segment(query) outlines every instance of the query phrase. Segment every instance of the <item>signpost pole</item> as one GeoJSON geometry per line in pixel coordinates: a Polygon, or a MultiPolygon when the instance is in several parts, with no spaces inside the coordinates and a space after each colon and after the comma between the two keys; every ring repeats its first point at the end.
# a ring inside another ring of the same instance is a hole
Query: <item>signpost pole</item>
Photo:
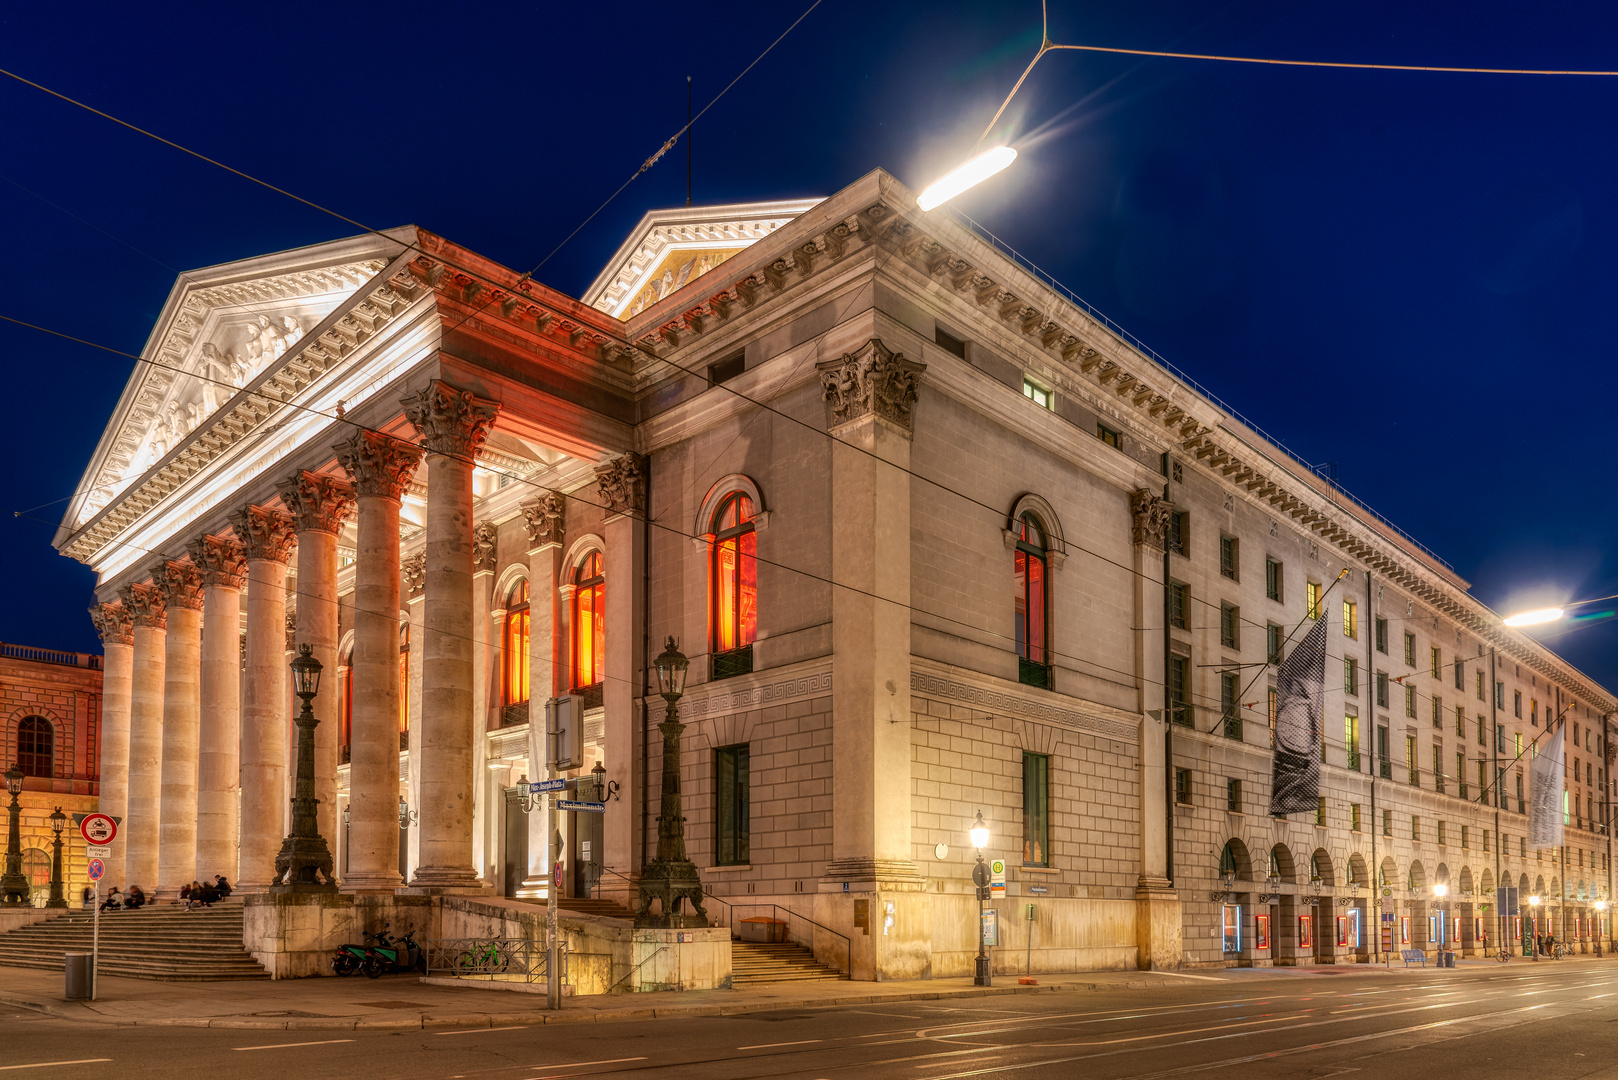
{"type": "MultiPolygon", "coordinates": [[[[555,810],[556,793],[547,790],[545,794],[545,841],[550,882],[547,888],[546,950],[547,1006],[550,1010],[559,1010],[561,1006],[561,984],[559,966],[558,927],[558,897],[560,878],[557,868],[554,840],[556,833],[555,810]]],[[[546,705],[545,714],[546,727],[544,776],[547,781],[553,780],[556,767],[555,728],[556,699],[552,698],[546,705]]]]}
{"type": "Polygon", "coordinates": [[[94,884],[94,904],[92,921],[93,925],[92,940],[92,961],[90,977],[90,1000],[95,1002],[98,977],[99,919],[100,906],[99,899],[99,878],[94,884]]]}

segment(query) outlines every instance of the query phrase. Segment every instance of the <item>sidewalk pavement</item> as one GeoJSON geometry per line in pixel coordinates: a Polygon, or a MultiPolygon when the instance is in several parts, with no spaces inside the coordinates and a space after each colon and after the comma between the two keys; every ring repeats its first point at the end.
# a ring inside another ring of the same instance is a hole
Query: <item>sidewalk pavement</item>
{"type": "Polygon", "coordinates": [[[1037,976],[1038,986],[1018,986],[1017,976],[997,975],[993,987],[977,988],[966,979],[871,982],[781,982],[730,990],[663,992],[564,998],[561,1011],[546,1011],[543,995],[457,986],[427,985],[414,975],[389,975],[378,979],[326,977],[284,981],[168,982],[103,976],[94,1002],[64,1000],[64,973],[0,967],[0,1005],[37,1011],[61,1019],[104,1024],[292,1030],[463,1028],[597,1022],[688,1016],[718,1016],[773,1010],[1060,991],[1117,991],[1174,986],[1183,988],[1218,979],[1207,975],[1129,971],[1037,976]]]}

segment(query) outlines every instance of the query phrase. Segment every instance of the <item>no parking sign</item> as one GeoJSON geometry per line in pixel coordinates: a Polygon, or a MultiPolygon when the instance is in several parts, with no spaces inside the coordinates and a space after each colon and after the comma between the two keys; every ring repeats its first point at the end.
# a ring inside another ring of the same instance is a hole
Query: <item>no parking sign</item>
{"type": "Polygon", "coordinates": [[[103,861],[98,858],[89,860],[87,871],[88,876],[91,881],[99,881],[103,875],[105,869],[103,861]]]}

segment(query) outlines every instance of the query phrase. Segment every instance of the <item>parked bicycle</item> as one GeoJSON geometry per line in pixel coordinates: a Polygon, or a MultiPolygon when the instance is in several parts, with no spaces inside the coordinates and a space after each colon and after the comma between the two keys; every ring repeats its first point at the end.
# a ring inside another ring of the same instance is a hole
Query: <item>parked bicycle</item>
{"type": "Polygon", "coordinates": [[[475,942],[472,948],[459,954],[454,963],[456,973],[463,976],[473,974],[504,974],[512,969],[513,959],[509,952],[503,952],[494,940],[475,942]]]}
{"type": "Polygon", "coordinates": [[[1505,963],[1511,959],[1511,950],[1508,948],[1502,948],[1494,955],[1498,962],[1505,963]]]}
{"type": "Polygon", "coordinates": [[[1569,952],[1568,947],[1558,942],[1552,949],[1552,957],[1559,960],[1565,958],[1569,952]]]}

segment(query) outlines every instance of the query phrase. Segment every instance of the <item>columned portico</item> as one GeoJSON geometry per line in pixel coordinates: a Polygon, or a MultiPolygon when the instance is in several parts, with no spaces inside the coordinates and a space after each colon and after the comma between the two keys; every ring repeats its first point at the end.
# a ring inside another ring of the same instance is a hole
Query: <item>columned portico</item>
{"type": "Polygon", "coordinates": [[[605,718],[605,763],[607,785],[618,793],[603,825],[604,868],[620,876],[602,874],[600,891],[630,906],[639,902],[634,888],[627,879],[638,876],[637,843],[642,796],[635,778],[641,762],[640,740],[645,737],[643,714],[636,704],[644,661],[643,635],[645,571],[646,458],[631,452],[596,470],[598,494],[609,515],[603,524],[606,622],[606,676],[602,689],[605,718]]]}
{"type": "Polygon", "coordinates": [[[158,885],[164,671],[164,640],[166,636],[167,616],[163,592],[149,582],[127,586],[122,595],[124,608],[132,613],[133,636],[127,806],[128,818],[123,831],[127,883],[149,891],[158,885]]]}
{"type": "Polygon", "coordinates": [[[485,889],[473,861],[474,793],[479,783],[474,771],[473,672],[474,637],[473,568],[473,472],[475,458],[493,423],[499,405],[435,380],[426,390],[404,402],[407,417],[420,434],[426,451],[428,493],[425,526],[425,599],[421,729],[412,740],[412,758],[421,757],[419,794],[420,860],[410,884],[435,891],[485,889]]]}
{"type": "MultiPolygon", "coordinates": [[[[104,646],[101,723],[99,751],[99,810],[124,824],[128,811],[128,779],[133,643],[133,626],[129,610],[122,603],[98,604],[89,610],[104,646]]],[[[124,850],[128,839],[114,845],[110,855],[103,860],[106,869],[101,883],[104,890],[125,885],[124,850]]]]}
{"type": "Polygon", "coordinates": [[[169,560],[152,567],[153,580],[160,583],[165,596],[168,621],[165,649],[158,879],[154,897],[164,900],[173,898],[196,877],[197,796],[203,584],[201,571],[190,562],[169,560]]]}
{"type": "MultiPolygon", "coordinates": [[[[557,690],[556,666],[559,634],[558,585],[565,532],[565,498],[558,492],[548,492],[537,501],[521,507],[528,541],[530,613],[529,635],[529,780],[549,779],[545,703],[557,690]]],[[[527,874],[521,884],[521,895],[534,895],[549,888],[554,845],[550,822],[552,815],[535,812],[527,815],[527,874]]]]}
{"type": "Polygon", "coordinates": [[[354,483],[358,531],[354,594],[355,637],[352,655],[352,727],[347,869],[341,885],[347,892],[390,892],[402,882],[398,869],[398,771],[400,554],[399,549],[399,505],[420,463],[420,451],[406,443],[378,433],[362,432],[336,448],[339,462],[354,483]]]}
{"type": "Polygon", "coordinates": [[[273,882],[275,858],[284,835],[287,728],[290,724],[287,671],[285,664],[285,621],[287,564],[294,541],[293,519],[284,511],[253,505],[233,516],[232,527],[243,547],[248,569],[245,671],[240,745],[241,831],[239,878],[243,890],[260,891],[273,882]]]}
{"type": "Polygon", "coordinates": [[[203,880],[236,873],[239,863],[239,828],[241,663],[239,637],[241,591],[246,582],[247,568],[241,543],[233,538],[205,535],[188,546],[192,562],[201,568],[204,593],[200,672],[201,719],[198,748],[196,854],[196,871],[203,880]]]}
{"type": "MultiPolygon", "coordinates": [[[[354,505],[353,486],[339,479],[304,471],[277,486],[281,501],[293,518],[297,541],[297,571],[296,644],[310,644],[314,658],[335,677],[338,667],[339,610],[337,588],[337,538],[354,505]]],[[[312,707],[319,725],[314,730],[316,821],[319,835],[334,838],[337,834],[337,772],[339,752],[338,693],[328,692],[316,695],[312,707]]]]}

